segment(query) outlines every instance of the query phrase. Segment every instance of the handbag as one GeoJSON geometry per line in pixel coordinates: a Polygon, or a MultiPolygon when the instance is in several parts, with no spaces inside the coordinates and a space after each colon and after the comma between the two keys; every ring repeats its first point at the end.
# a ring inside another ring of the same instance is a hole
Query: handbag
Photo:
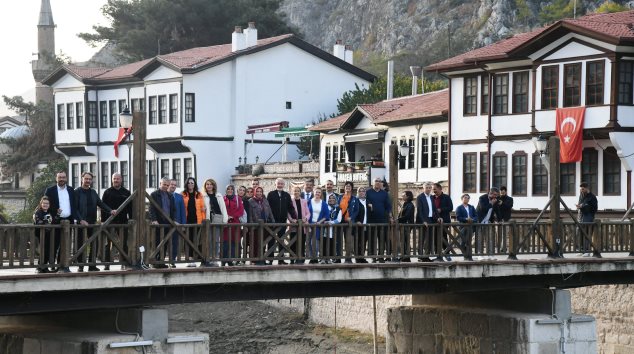
{"type": "Polygon", "coordinates": [[[222,214],[211,214],[211,223],[214,224],[219,224],[223,223],[223,218],[222,214]]]}

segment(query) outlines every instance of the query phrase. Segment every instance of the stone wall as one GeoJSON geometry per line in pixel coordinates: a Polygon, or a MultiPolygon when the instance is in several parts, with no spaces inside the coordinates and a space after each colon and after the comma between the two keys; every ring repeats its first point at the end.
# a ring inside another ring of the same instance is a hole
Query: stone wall
{"type": "Polygon", "coordinates": [[[0,204],[4,205],[6,214],[11,217],[24,209],[26,205],[26,191],[0,191],[0,204]]]}
{"type": "Polygon", "coordinates": [[[597,340],[599,353],[608,354],[617,354],[634,353],[634,285],[606,285],[571,289],[572,298],[573,313],[593,315],[596,319],[597,325],[597,340]]]}

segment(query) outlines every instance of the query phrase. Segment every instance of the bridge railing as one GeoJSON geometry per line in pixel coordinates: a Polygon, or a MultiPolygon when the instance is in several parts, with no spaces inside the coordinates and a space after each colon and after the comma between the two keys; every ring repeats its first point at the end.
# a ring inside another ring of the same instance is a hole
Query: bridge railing
{"type": "Polygon", "coordinates": [[[0,225],[0,269],[27,268],[58,268],[64,270],[72,266],[87,267],[119,265],[129,267],[139,267],[144,264],[159,268],[182,263],[194,263],[209,266],[221,264],[269,264],[273,262],[322,263],[382,261],[439,260],[456,257],[470,260],[475,257],[504,256],[514,260],[521,255],[555,255],[578,253],[600,257],[602,253],[627,253],[634,256],[634,222],[628,221],[598,220],[592,223],[561,222],[561,230],[554,230],[551,221],[512,220],[506,223],[486,224],[449,223],[445,224],[312,224],[253,223],[245,224],[211,224],[207,221],[197,225],[153,225],[146,221],[144,236],[136,235],[135,220],[126,225],[74,225],[64,222],[60,225],[0,225]]]}

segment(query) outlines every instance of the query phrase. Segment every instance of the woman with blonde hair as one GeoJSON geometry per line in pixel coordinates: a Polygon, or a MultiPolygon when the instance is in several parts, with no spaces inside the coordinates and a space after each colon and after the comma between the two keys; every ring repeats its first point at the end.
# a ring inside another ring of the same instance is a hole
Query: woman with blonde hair
{"type": "MultiPolygon", "coordinates": [[[[228,221],[228,216],[223,196],[218,191],[216,180],[209,178],[204,183],[204,188],[203,197],[206,210],[206,219],[210,220],[211,224],[226,224],[228,221]]],[[[212,254],[212,258],[219,258],[221,226],[214,226],[212,229],[212,245],[211,250],[212,254]],[[215,239],[216,246],[212,247],[215,239]]]]}

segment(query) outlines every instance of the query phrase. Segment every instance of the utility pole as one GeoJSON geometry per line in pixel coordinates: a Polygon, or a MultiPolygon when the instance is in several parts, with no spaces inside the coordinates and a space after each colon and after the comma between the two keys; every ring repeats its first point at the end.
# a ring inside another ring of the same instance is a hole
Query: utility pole
{"type": "Polygon", "coordinates": [[[550,210],[551,230],[548,241],[553,250],[548,256],[550,258],[556,258],[561,257],[561,251],[560,246],[562,241],[561,238],[562,235],[560,213],[560,139],[556,135],[549,138],[548,148],[549,154],[550,175],[549,178],[550,182],[551,200],[550,210]]]}

